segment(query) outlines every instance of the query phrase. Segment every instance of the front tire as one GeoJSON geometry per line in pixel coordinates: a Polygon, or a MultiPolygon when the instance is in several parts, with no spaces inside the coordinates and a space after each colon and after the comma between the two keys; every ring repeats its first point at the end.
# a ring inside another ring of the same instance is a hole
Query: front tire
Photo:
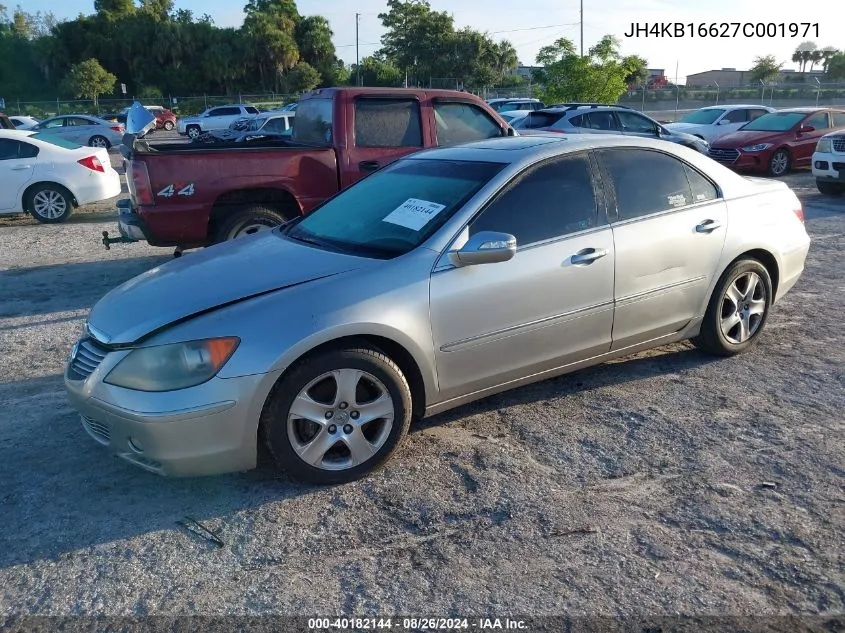
{"type": "Polygon", "coordinates": [[[778,149],[770,158],[768,170],[771,175],[777,177],[783,176],[789,173],[791,166],[791,158],[788,151],[785,149],[778,149]]]}
{"type": "Polygon", "coordinates": [[[771,278],[766,268],[757,260],[748,258],[737,261],[724,272],[715,288],[704,317],[699,335],[692,339],[693,344],[704,351],[719,356],[732,356],[746,351],[755,344],[766,323],[772,302],[773,294],[771,278]]]}
{"type": "Polygon", "coordinates": [[[64,222],[72,213],[73,205],[73,197],[67,189],[57,184],[41,184],[26,195],[26,208],[36,220],[43,223],[52,224],[64,222]]]}
{"type": "Polygon", "coordinates": [[[400,368],[388,357],[374,347],[363,345],[324,352],[301,362],[276,384],[268,397],[260,419],[261,435],[276,465],[296,479],[320,485],[347,483],[358,479],[384,465],[398,447],[408,430],[412,416],[412,400],[410,387],[400,368]]]}
{"type": "Polygon", "coordinates": [[[201,133],[201,130],[199,126],[192,125],[186,128],[186,133],[189,138],[194,139],[198,137],[201,133]]]}
{"type": "Polygon", "coordinates": [[[106,138],[100,135],[95,135],[89,139],[88,144],[91,147],[99,148],[103,148],[107,149],[110,148],[111,144],[106,138]]]}
{"type": "Polygon", "coordinates": [[[845,185],[839,183],[826,181],[816,180],[818,191],[824,195],[833,196],[840,196],[845,190],[845,185]]]}
{"type": "Polygon", "coordinates": [[[232,213],[223,219],[215,231],[214,244],[243,237],[275,228],[283,224],[287,221],[285,217],[277,211],[260,205],[252,205],[232,213]]]}

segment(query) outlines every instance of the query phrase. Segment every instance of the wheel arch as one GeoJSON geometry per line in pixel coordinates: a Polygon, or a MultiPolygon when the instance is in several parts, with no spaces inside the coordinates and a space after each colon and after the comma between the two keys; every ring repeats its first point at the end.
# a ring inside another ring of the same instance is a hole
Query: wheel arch
{"type": "Polygon", "coordinates": [[[772,303],[774,303],[777,294],[780,278],[780,271],[779,264],[773,253],[763,248],[754,248],[743,252],[731,260],[720,273],[720,278],[723,273],[738,261],[744,259],[754,259],[760,262],[766,269],[771,279],[772,287],[772,303]]]}
{"type": "Polygon", "coordinates": [[[208,234],[213,235],[224,219],[244,205],[257,204],[278,211],[285,219],[289,220],[301,214],[301,207],[295,197],[287,189],[275,187],[263,187],[231,190],[223,193],[214,201],[209,218],[208,234]]]}
{"type": "Polygon", "coordinates": [[[73,208],[78,208],[79,204],[75,193],[68,187],[62,183],[54,181],[45,181],[43,180],[29,184],[24,190],[21,196],[21,207],[24,211],[33,212],[28,207],[27,199],[33,191],[42,186],[48,185],[58,187],[66,191],[70,195],[73,208]]]}

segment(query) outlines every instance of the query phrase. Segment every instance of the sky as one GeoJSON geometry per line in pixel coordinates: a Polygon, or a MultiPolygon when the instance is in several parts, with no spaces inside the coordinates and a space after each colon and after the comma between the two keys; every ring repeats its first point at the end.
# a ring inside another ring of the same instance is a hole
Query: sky
{"type": "MultiPolygon", "coordinates": [[[[697,30],[699,24],[728,23],[756,23],[790,24],[819,18],[819,11],[805,11],[804,4],[793,0],[635,0],[584,0],[584,49],[588,49],[605,34],[613,34],[620,39],[622,54],[637,54],[647,59],[649,68],[663,68],[671,81],[677,77],[682,84],[687,74],[728,67],[744,70],[751,66],[756,56],[772,54],[788,68],[796,69],[790,58],[797,45],[806,39],[815,41],[821,48],[828,45],[844,48],[840,29],[833,20],[822,21],[803,38],[803,25],[799,37],[751,37],[703,38],[685,32],[682,37],[626,37],[633,24],[692,23],[697,30]]],[[[533,66],[538,49],[566,36],[580,47],[580,0],[431,0],[432,9],[451,12],[458,28],[468,26],[491,33],[497,39],[508,38],[515,47],[523,64],[533,66]]],[[[361,58],[378,50],[383,29],[377,15],[386,8],[386,0],[298,0],[299,12],[304,15],[318,14],[326,17],[331,24],[338,53],[348,64],[356,61],[355,13],[360,13],[358,42],[361,58]]],[[[175,0],[177,8],[191,9],[197,16],[208,12],[218,26],[240,26],[243,20],[242,0],[175,0]]],[[[26,11],[53,11],[59,18],[72,18],[80,13],[93,13],[93,0],[0,0],[9,7],[19,4],[26,11]]]]}

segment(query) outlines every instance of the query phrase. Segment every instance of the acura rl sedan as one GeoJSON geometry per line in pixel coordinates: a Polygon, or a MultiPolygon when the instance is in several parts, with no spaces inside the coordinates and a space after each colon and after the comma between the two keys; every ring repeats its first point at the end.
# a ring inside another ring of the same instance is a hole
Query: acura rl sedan
{"type": "Polygon", "coordinates": [[[323,484],[352,481],[386,462],[415,420],[495,393],[653,347],[689,338],[705,352],[727,357],[748,350],[759,341],[771,309],[799,280],[810,243],[798,198],[781,182],[743,178],[692,149],[664,141],[622,136],[583,135],[576,137],[516,137],[424,151],[390,164],[325,202],[313,212],[276,229],[198,251],[155,268],[112,290],[95,305],[66,366],[66,390],[88,434],[115,454],[149,471],[170,476],[205,475],[255,468],[260,442],[265,444],[279,468],[300,479],[323,484]]]}

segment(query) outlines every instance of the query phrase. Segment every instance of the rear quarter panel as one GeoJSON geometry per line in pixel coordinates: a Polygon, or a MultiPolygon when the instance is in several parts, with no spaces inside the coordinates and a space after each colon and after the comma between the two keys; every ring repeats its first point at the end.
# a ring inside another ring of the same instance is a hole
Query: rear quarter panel
{"type": "Polygon", "coordinates": [[[210,216],[215,203],[223,194],[252,189],[275,189],[289,193],[296,200],[301,212],[306,212],[316,204],[337,191],[337,161],[334,149],[260,148],[240,150],[228,148],[213,150],[189,150],[156,154],[136,154],[130,162],[129,170],[137,160],[147,164],[155,205],[138,206],[138,213],[148,225],[158,241],[191,244],[207,241],[210,216]]]}

